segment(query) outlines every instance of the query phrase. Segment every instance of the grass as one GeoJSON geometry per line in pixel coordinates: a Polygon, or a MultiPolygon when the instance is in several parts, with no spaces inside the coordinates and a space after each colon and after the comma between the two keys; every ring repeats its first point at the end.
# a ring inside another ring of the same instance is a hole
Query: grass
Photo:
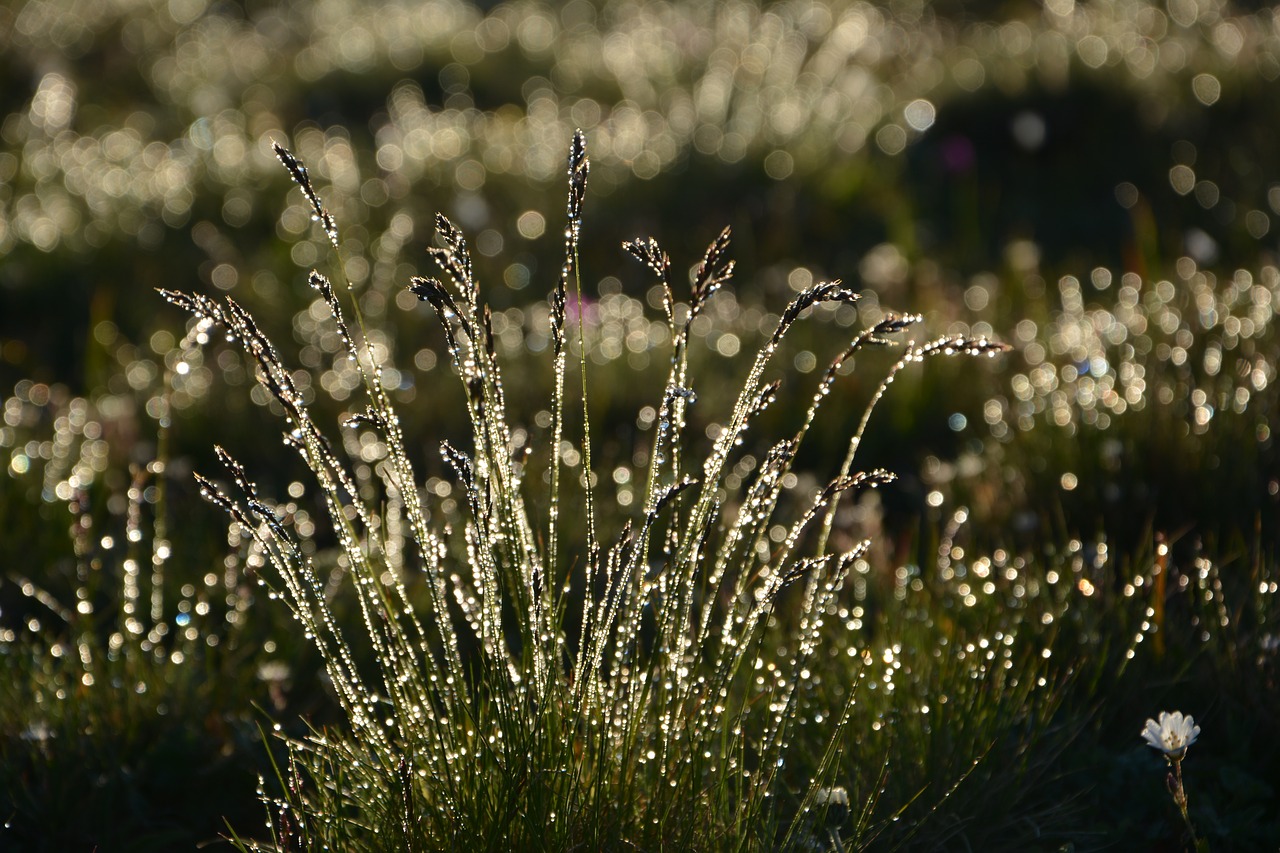
{"type": "Polygon", "coordinates": [[[257,691],[235,681],[236,666],[212,656],[199,663],[180,665],[148,656],[99,660],[90,682],[81,661],[61,647],[27,642],[7,644],[4,653],[4,711],[0,718],[0,783],[5,811],[4,845],[13,850],[96,849],[171,850],[214,841],[232,825],[249,829],[256,823],[251,796],[262,747],[247,706],[257,691]]]}
{"type": "MultiPolygon", "coordinates": [[[[1260,846],[1277,830],[1266,817],[1276,789],[1253,742],[1267,739],[1247,710],[1274,698],[1275,563],[1263,538],[1211,549],[1192,539],[1122,549],[1101,538],[1012,548],[956,511],[898,542],[885,539],[878,504],[859,489],[894,483],[886,471],[851,474],[876,405],[911,363],[939,353],[996,354],[1003,346],[955,334],[904,348],[862,392],[868,404],[843,458],[812,474],[796,463],[844,377],[863,373],[919,319],[862,307],[871,324],[834,350],[830,371],[812,376],[807,412],[791,411],[785,441],[763,439],[771,400],[802,375],[777,362],[791,332],[856,295],[837,284],[810,284],[777,317],[729,410],[708,413],[695,382],[692,329],[733,277],[727,230],[710,245],[684,301],[678,301],[668,256],[650,239],[624,246],[658,280],[671,355],[666,380],[634,447],[604,441],[611,455],[592,460],[593,327],[580,292],[577,252],[588,162],[580,136],[571,155],[565,270],[549,301],[550,345],[542,356],[555,397],[529,424],[510,415],[498,345],[459,230],[441,216],[436,257],[450,283],[415,277],[410,291],[437,312],[474,434],[469,450],[440,445],[453,480],[418,477],[363,321],[347,322],[338,287],[317,271],[308,277],[368,397],[347,402],[341,439],[327,439],[278,351],[239,303],[167,291],[196,318],[169,366],[200,364],[217,326],[242,345],[313,480],[314,498],[292,483],[285,503],[268,500],[226,450],[217,452],[235,493],[199,477],[200,491],[231,514],[236,557],[191,585],[172,575],[167,497],[175,486],[163,456],[124,482],[114,508],[99,420],[86,404],[25,383],[9,405],[11,473],[22,463],[73,530],[61,585],[13,581],[41,623],[6,635],[8,839],[26,850],[89,843],[158,849],[215,834],[224,815],[240,849],[444,849],[477,839],[484,848],[800,849],[1089,846],[1115,832],[1156,843],[1179,836],[1160,791],[1158,759],[1144,754],[1135,734],[1154,697],[1194,708],[1207,734],[1186,766],[1194,825],[1209,843],[1260,846]],[[255,702],[276,714],[307,707],[315,728],[281,730],[278,750],[257,743],[243,713],[255,702]],[[248,767],[261,767],[269,833],[263,838],[243,815],[248,767]],[[285,603],[314,653],[277,642],[287,634],[264,616],[285,603]],[[86,802],[82,835],[48,835],[68,799],[86,802]],[[1150,788],[1118,810],[1105,791],[1144,783],[1150,788]],[[241,795],[222,802],[199,795],[225,778],[241,795]],[[52,421],[56,442],[18,442],[52,421]],[[264,660],[285,657],[293,671],[277,677],[264,660]],[[315,667],[323,682],[286,696],[315,667]]],[[[325,210],[300,162],[280,151],[322,218],[325,210]]]]}
{"type": "MultiPolygon", "coordinates": [[[[792,796],[780,797],[779,771],[788,762],[799,696],[808,689],[824,621],[870,542],[829,550],[840,495],[892,481],[888,471],[853,473],[854,458],[872,410],[900,370],[936,354],[996,354],[1005,348],[984,338],[948,336],[921,344],[908,340],[852,436],[846,458],[821,487],[790,495],[784,486],[798,451],[842,364],[865,347],[889,345],[919,318],[888,314],[853,338],[821,379],[796,434],[737,467],[737,488],[724,488],[752,419],[771,403],[779,385],[764,378],[790,327],[812,306],[857,299],[838,283],[820,282],[800,292],[780,315],[708,450],[688,449],[688,410],[695,397],[688,355],[690,328],[708,299],[733,277],[727,229],[707,248],[686,304],[676,304],[669,257],[650,239],[625,246],[658,277],[673,346],[637,508],[612,542],[602,539],[595,493],[583,311],[578,311],[580,453],[566,436],[569,294],[582,306],[577,247],[588,168],[583,135],[570,152],[565,262],[550,314],[555,391],[544,452],[511,425],[490,321],[461,231],[441,215],[435,257],[451,282],[415,277],[409,289],[438,313],[464,392],[474,435],[469,453],[445,441],[440,447],[465,501],[459,518],[429,525],[404,437],[361,324],[349,326],[334,286],[318,271],[310,275],[362,380],[368,400],[343,426],[362,431],[360,468],[345,466],[310,414],[287,366],[249,313],[237,303],[166,290],[166,298],[192,312],[198,338],[217,327],[242,344],[287,421],[286,439],[311,471],[362,614],[360,642],[334,617],[322,577],[302,541],[231,454],[218,450],[238,497],[200,476],[201,491],[253,537],[251,565],[270,565],[257,576],[284,600],[317,648],[346,717],[346,733],[324,732],[291,744],[284,794],[274,803],[273,838],[281,848],[445,849],[478,837],[486,848],[662,846],[753,849],[799,843],[808,812],[838,754],[853,695],[824,712],[833,724],[828,744],[797,762],[811,773],[792,796]],[[575,524],[561,520],[572,493],[575,524]]],[[[335,248],[338,230],[294,155],[276,147],[335,248]]]]}
{"type": "Polygon", "coordinates": [[[0,587],[0,664],[5,674],[0,694],[0,813],[4,814],[3,846],[15,850],[106,849],[169,850],[215,841],[232,826],[256,825],[255,772],[269,767],[258,733],[255,706],[286,710],[267,661],[284,658],[306,665],[286,630],[259,610],[236,562],[225,560],[227,530],[179,523],[183,486],[165,467],[166,456],[122,472],[118,441],[108,441],[110,397],[99,406],[37,383],[23,382],[6,398],[6,430],[15,439],[2,513],[13,529],[31,532],[6,537],[4,582],[0,587]]]}
{"type": "MultiPolygon", "coordinates": [[[[171,292],[168,297],[196,313],[198,331],[219,323],[245,344],[293,428],[292,441],[318,477],[360,604],[377,675],[363,675],[353,644],[330,615],[311,561],[232,458],[222,458],[247,503],[243,506],[205,479],[202,488],[248,530],[283,581],[282,593],[319,647],[348,718],[349,735],[327,730],[293,742],[272,813],[273,840],[282,849],[355,844],[426,850],[479,836],[487,846],[749,848],[796,845],[990,844],[1023,826],[1039,839],[1076,839],[1084,794],[1064,758],[1088,732],[1089,698],[1122,683],[1144,640],[1154,637],[1156,672],[1170,654],[1163,635],[1168,609],[1186,606],[1177,619],[1231,633],[1217,654],[1255,644],[1271,618],[1269,580],[1256,553],[1251,615],[1229,614],[1216,564],[1196,552],[1196,575],[1176,574],[1164,545],[1125,574],[1101,541],[1027,558],[1004,551],[968,562],[949,527],[934,559],[902,567],[878,583],[868,577],[870,541],[849,540],[833,561],[825,548],[850,533],[833,527],[839,493],[890,475],[848,475],[872,409],[900,369],[935,352],[993,353],[1000,348],[984,340],[947,337],[923,346],[911,343],[872,398],[843,465],[823,489],[783,489],[799,446],[845,360],[915,321],[890,314],[856,337],[823,378],[796,435],[734,469],[730,456],[776,388],[763,382],[766,364],[800,312],[825,298],[852,296],[823,282],[797,296],[757,358],[732,412],[692,464],[681,457],[689,415],[688,330],[708,298],[732,274],[724,233],[703,257],[687,307],[666,299],[674,356],[654,431],[640,510],[610,547],[600,545],[601,514],[590,488],[590,408],[583,403],[581,452],[564,440],[568,289],[577,278],[575,244],[586,172],[580,138],[572,155],[565,272],[552,298],[552,365],[557,391],[547,438],[563,452],[545,459],[512,440],[498,362],[461,233],[441,217],[438,259],[453,284],[415,278],[411,290],[438,311],[465,389],[476,437],[474,458],[444,444],[468,507],[433,533],[399,484],[415,481],[375,365],[345,323],[334,287],[317,272],[311,275],[365,379],[372,402],[346,426],[381,431],[381,488],[343,471],[294,393],[276,351],[239,306],[171,292]],[[852,792],[859,819],[846,827],[811,812],[837,781],[852,792]],[[578,473],[579,523],[562,544],[560,465],[578,473]],[[387,570],[416,547],[418,575],[387,570]],[[969,810],[1001,790],[1006,809],[969,810]],[[1061,778],[1076,788],[1072,796],[1048,795],[1061,778]],[[394,529],[371,505],[408,520],[394,529]],[[443,579],[441,559],[469,568],[443,579]],[[888,774],[905,755],[918,772],[888,774]],[[1170,575],[1191,604],[1167,592],[1170,575]],[[730,492],[723,480],[732,469],[741,487],[730,492]],[[577,557],[549,559],[573,543],[577,557]],[[792,559],[811,540],[816,556],[792,559]]],[[[670,261],[651,240],[626,245],[671,294],[670,261]]],[[[1176,649],[1177,659],[1193,661],[1218,634],[1202,627],[1200,642],[1176,649]]],[[[579,336],[579,369],[586,389],[586,350],[579,336]]],[[[324,217],[305,172],[293,170],[324,217]]]]}
{"type": "MultiPolygon", "coordinates": [[[[36,508],[72,531],[60,579],[11,576],[27,626],[4,637],[7,840],[25,850],[84,844],[159,849],[229,831],[241,849],[444,849],[464,843],[492,848],[869,849],[1092,847],[1116,833],[1151,844],[1178,840],[1155,755],[1145,755],[1135,728],[1163,700],[1195,711],[1206,732],[1186,766],[1193,825],[1210,844],[1262,849],[1275,832],[1268,724],[1248,711],[1274,700],[1276,563],[1264,536],[1209,547],[1194,537],[1115,546],[1104,537],[1013,545],[954,510],[901,541],[885,538],[879,505],[859,488],[893,484],[885,471],[851,475],[875,408],[911,363],[939,353],[995,354],[1002,346],[954,334],[904,348],[862,392],[868,404],[842,459],[827,457],[825,474],[806,471],[802,449],[847,378],[877,366],[872,353],[902,339],[917,318],[861,307],[870,324],[832,352],[831,370],[810,377],[809,409],[791,411],[783,442],[763,438],[771,400],[803,375],[778,362],[790,334],[856,296],[836,283],[810,284],[778,315],[729,410],[707,413],[691,351],[695,324],[732,279],[728,231],[713,241],[681,302],[666,254],[650,239],[624,246],[658,281],[672,360],[635,445],[591,442],[594,327],[580,292],[576,246],[588,167],[581,137],[571,155],[565,270],[550,299],[548,346],[541,356],[556,394],[529,424],[510,414],[492,314],[483,305],[461,232],[441,216],[436,257],[450,283],[415,277],[410,290],[437,312],[474,434],[470,449],[440,445],[453,477],[419,477],[370,346],[371,329],[346,319],[339,288],[317,271],[308,277],[368,397],[347,402],[340,440],[326,437],[278,351],[239,303],[168,291],[196,320],[166,365],[199,365],[219,326],[244,348],[314,483],[274,503],[226,450],[217,452],[234,492],[200,477],[200,491],[231,514],[232,560],[181,536],[166,505],[177,485],[163,455],[114,485],[100,415],[87,403],[26,382],[6,404],[11,476],[45,493],[36,508]],[[286,723],[275,749],[257,743],[245,712],[256,702],[286,723]],[[263,837],[244,814],[249,768],[260,767],[269,832],[263,837]],[[271,616],[284,603],[314,648],[310,657],[271,616]],[[175,550],[201,550],[217,573],[172,565],[175,550]],[[84,820],[52,833],[71,800],[84,820]],[[292,711],[307,710],[314,729],[293,724],[292,711]],[[55,441],[23,441],[52,425],[55,441]],[[1139,790],[1118,807],[1113,790],[1139,790]]],[[[1220,309],[1226,318],[1265,304],[1235,278],[1220,309]]],[[[1039,433],[1009,422],[1003,445],[1029,454],[1039,433]]],[[[1211,329],[1193,329],[1194,353],[1223,349],[1211,329]]],[[[282,148],[281,156],[324,214],[307,172],[282,148]]]]}
{"type": "Polygon", "coordinates": [[[1267,144],[1276,52],[1265,10],[1141,3],[1003,6],[980,19],[949,6],[888,8],[729,4],[720,15],[620,2],[585,22],[514,3],[486,12],[436,3],[419,70],[404,72],[403,36],[427,25],[398,6],[372,21],[358,4],[337,4],[317,18],[284,2],[245,13],[219,6],[187,24],[120,6],[75,22],[38,3],[0,15],[6,119],[0,131],[0,282],[7,292],[0,369],[5,380],[0,555],[0,848],[169,849],[207,843],[263,848],[476,846],[871,849],[1178,849],[1188,843],[1158,756],[1137,738],[1143,720],[1179,708],[1204,728],[1182,767],[1193,826],[1213,849],[1273,849],[1280,806],[1276,725],[1263,713],[1277,698],[1275,377],[1274,156],[1267,144]],[[1009,340],[1016,348],[980,368],[951,359],[899,371],[902,350],[863,343],[828,377],[824,367],[903,304],[944,338],[1009,340]],[[570,196],[568,247],[544,201],[572,127],[585,122],[593,140],[592,196],[570,196]],[[192,269],[219,298],[179,297],[250,344],[246,360],[199,319],[184,333],[136,289],[193,279],[192,269]],[[335,206],[321,241],[298,239],[326,211],[299,160],[287,163],[298,186],[277,216],[270,145],[286,129],[335,206]],[[748,277],[729,280],[727,233],[689,273],[648,239],[627,244],[638,265],[617,262],[617,238],[654,232],[677,259],[726,220],[748,277]],[[193,467],[238,517],[227,530],[199,502],[193,467]],[[125,103],[84,68],[137,68],[125,103]],[[856,490],[853,471],[884,466],[903,476],[878,491],[856,490]],[[444,281],[410,277],[418,248],[434,253],[444,281]],[[858,300],[820,284],[827,271],[859,277],[858,300]],[[85,63],[49,71],[40,59],[73,44],[85,63]],[[369,36],[365,60],[333,46],[356,29],[369,36]],[[527,298],[568,262],[550,300],[527,298]],[[76,318],[65,309],[90,281],[95,291],[76,318]],[[215,440],[244,464],[216,468],[215,440]],[[299,452],[279,452],[280,417],[299,452]],[[328,272],[296,288],[298,266],[328,272]],[[749,77],[763,51],[769,80],[749,77]]]}

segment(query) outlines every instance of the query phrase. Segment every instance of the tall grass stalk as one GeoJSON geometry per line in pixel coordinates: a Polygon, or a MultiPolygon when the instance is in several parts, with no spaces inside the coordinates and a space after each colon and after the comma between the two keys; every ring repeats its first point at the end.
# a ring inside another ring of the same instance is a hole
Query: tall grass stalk
{"type": "MultiPolygon", "coordinates": [[[[284,600],[319,651],[348,726],[290,742],[279,791],[268,795],[273,849],[652,849],[749,850],[808,843],[806,811],[837,761],[849,714],[835,707],[827,750],[819,755],[789,756],[798,698],[824,634],[824,618],[868,542],[832,552],[829,534],[840,495],[892,481],[885,470],[850,473],[869,410],[862,418],[843,465],[810,494],[792,495],[784,485],[811,423],[829,397],[839,369],[864,347],[888,345],[919,318],[888,315],[852,339],[821,379],[797,431],[748,463],[741,491],[725,482],[753,419],[773,401],[781,380],[765,381],[785,336],[810,306],[854,302],[858,295],[836,282],[816,283],[793,298],[755,358],[709,451],[701,448],[688,424],[696,393],[689,358],[690,329],[712,295],[733,280],[729,230],[716,237],[697,268],[688,301],[678,305],[670,259],[652,238],[623,246],[658,277],[673,345],[639,509],[609,544],[602,542],[593,485],[585,330],[578,245],[589,166],[581,131],[571,145],[564,267],[550,298],[554,392],[547,443],[540,447],[512,425],[489,313],[475,277],[464,234],[442,215],[435,219],[440,246],[431,250],[445,278],[414,277],[408,288],[438,314],[470,417],[471,447],[439,446],[466,503],[458,519],[427,503],[376,358],[360,323],[348,325],[336,287],[318,270],[309,274],[366,388],[366,405],[341,425],[361,455],[347,460],[316,421],[277,349],[239,302],[171,291],[164,296],[194,314],[197,330],[221,327],[256,363],[259,379],[285,413],[285,440],[311,471],[362,615],[360,638],[333,613],[326,578],[305,539],[227,450],[216,450],[233,489],[199,476],[201,491],[252,537],[251,562],[271,565],[258,578],[284,600]],[[576,297],[582,391],[581,454],[567,439],[569,287],[576,297]],[[808,790],[788,790],[779,771],[790,760],[808,769],[808,790]],[[774,544],[768,532],[780,523],[787,534],[774,544]]],[[[933,354],[993,355],[1005,347],[984,338],[948,337],[920,345],[910,341],[871,406],[903,366],[933,354]]],[[[279,145],[276,150],[336,247],[336,227],[300,161],[279,145]]]]}

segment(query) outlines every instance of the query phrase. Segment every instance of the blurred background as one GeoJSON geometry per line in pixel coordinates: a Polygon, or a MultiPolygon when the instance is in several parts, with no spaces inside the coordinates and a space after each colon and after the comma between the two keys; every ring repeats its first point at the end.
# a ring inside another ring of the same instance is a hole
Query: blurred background
{"type": "MultiPolygon", "coordinates": [[[[1274,518],[1272,309],[1277,304],[1273,221],[1280,206],[1280,155],[1274,145],[1280,37],[1270,6],[1216,2],[750,3],[569,2],[260,3],[120,1],[11,3],[0,11],[0,298],[0,383],[28,380],[104,406],[118,441],[147,441],[146,420],[186,320],[153,294],[156,286],[233,294],[299,349],[298,369],[341,401],[355,378],[321,366],[336,345],[302,282],[309,267],[346,274],[396,364],[400,400],[437,433],[456,429],[445,406],[427,406],[416,396],[440,368],[435,325],[402,289],[412,273],[433,274],[424,254],[438,210],[466,229],[507,350],[544,346],[543,300],[560,267],[564,157],[574,127],[587,131],[592,162],[582,267],[605,334],[596,359],[643,369],[663,343],[649,279],[618,251],[621,240],[654,235],[684,269],[724,225],[731,225],[741,274],[698,336],[705,357],[738,372],[790,292],[820,278],[840,278],[865,292],[861,318],[846,308],[791,357],[801,374],[827,363],[821,344],[886,309],[924,312],[927,333],[972,332],[1002,338],[1019,350],[986,371],[940,369],[896,396],[903,406],[873,437],[875,462],[920,472],[925,455],[949,464],[969,450],[969,469],[1014,453],[1012,435],[1048,423],[1026,458],[1038,515],[1060,503],[1070,529],[1112,525],[1256,524],[1259,510],[1274,518]],[[303,158],[340,225],[340,261],[318,239],[305,200],[270,153],[277,140],[303,158]],[[1207,474],[1224,485],[1211,500],[1193,484],[1207,474]],[[1230,454],[1205,451],[1203,435],[1217,430],[1230,454]]],[[[249,382],[237,358],[215,352],[174,381],[175,455],[208,458],[210,386],[249,382]]],[[[632,418],[655,390],[629,382],[608,410],[632,418]]],[[[243,404],[244,395],[217,393],[217,411],[243,404]]]]}
{"type": "MultiPolygon", "coordinates": [[[[948,508],[965,505],[973,535],[992,546],[1038,552],[1100,538],[1122,555],[1163,540],[1250,555],[1274,554],[1280,529],[1280,460],[1276,450],[1280,208],[1280,13],[1269,4],[1215,0],[790,2],[607,0],[483,2],[36,0],[0,4],[0,456],[0,514],[11,533],[0,537],[0,566],[78,591],[99,568],[128,564],[119,543],[154,516],[167,526],[146,534],[153,566],[184,553],[192,591],[174,574],[152,612],[207,615],[213,637],[244,631],[245,593],[224,569],[226,526],[197,496],[189,472],[213,469],[213,442],[232,448],[273,495],[301,498],[301,465],[275,442],[279,431],[250,368],[231,347],[191,347],[188,318],[158,297],[156,287],[232,296],[253,310],[333,432],[359,382],[334,356],[342,344],[305,281],[311,267],[350,283],[410,434],[418,438],[426,489],[449,494],[436,443],[468,432],[437,322],[404,288],[413,274],[436,275],[426,254],[439,211],[467,232],[519,420],[537,425],[551,395],[546,300],[562,264],[566,150],[575,127],[586,131],[591,162],[581,263],[600,470],[623,471],[646,442],[666,372],[668,336],[653,278],[620,251],[622,240],[652,236],[672,255],[680,283],[722,227],[732,226],[738,275],[695,325],[693,359],[706,377],[692,419],[710,441],[752,356],[793,294],[821,279],[839,278],[864,294],[858,305],[815,310],[781,355],[782,400],[760,423],[765,437],[789,428],[827,364],[855,332],[889,311],[921,312],[919,335],[987,335],[1013,345],[1008,356],[975,364],[940,360],[904,374],[874,418],[859,461],[896,470],[903,480],[861,509],[886,531],[886,560],[919,563],[948,508]],[[339,227],[335,254],[270,147],[276,141],[300,156],[339,227]]],[[[807,450],[809,464],[837,458],[890,360],[867,354],[845,368],[807,450]]],[[[280,672],[264,674],[251,648],[305,654],[278,626],[236,635],[247,668],[236,698],[283,710],[280,672]]],[[[0,588],[0,610],[11,642],[35,606],[19,579],[0,588]]],[[[636,498],[622,475],[604,480],[624,508],[636,498]]],[[[225,746],[224,719],[211,713],[204,735],[225,746]]],[[[138,636],[160,648],[165,635],[139,623],[138,636]]]]}

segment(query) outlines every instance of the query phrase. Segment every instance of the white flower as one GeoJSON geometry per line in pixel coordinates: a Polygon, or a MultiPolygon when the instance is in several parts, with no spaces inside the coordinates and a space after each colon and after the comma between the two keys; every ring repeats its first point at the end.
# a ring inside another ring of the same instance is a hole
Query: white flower
{"type": "Polygon", "coordinates": [[[814,804],[817,809],[825,809],[825,819],[828,827],[835,827],[843,824],[850,814],[848,792],[843,786],[837,787],[823,787],[814,792],[814,804]]]}
{"type": "Polygon", "coordinates": [[[815,805],[820,806],[838,805],[847,807],[849,803],[848,792],[843,786],[830,788],[824,787],[819,789],[815,792],[814,799],[815,805]]]}
{"type": "Polygon", "coordinates": [[[1149,746],[1160,750],[1169,758],[1174,760],[1181,759],[1190,745],[1195,741],[1200,731],[1200,727],[1194,724],[1194,718],[1189,715],[1185,716],[1179,711],[1159,713],[1158,720],[1148,719],[1141,734],[1149,746]]]}

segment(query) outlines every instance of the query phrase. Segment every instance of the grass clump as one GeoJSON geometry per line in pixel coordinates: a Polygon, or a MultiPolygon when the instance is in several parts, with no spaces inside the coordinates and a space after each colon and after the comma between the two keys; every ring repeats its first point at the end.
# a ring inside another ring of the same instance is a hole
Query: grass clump
{"type": "Polygon", "coordinates": [[[267,699],[257,671],[266,633],[261,619],[250,629],[246,615],[253,594],[234,565],[216,565],[224,545],[173,524],[162,424],[156,460],[121,471],[120,442],[105,439],[120,426],[119,401],[74,398],[65,387],[22,381],[4,401],[3,447],[10,447],[7,477],[0,492],[0,513],[19,534],[5,540],[0,595],[0,848],[16,851],[84,849],[174,850],[212,841],[230,825],[242,828],[257,816],[252,791],[255,765],[265,765],[249,705],[267,699]],[[203,538],[208,562],[196,559],[203,538]]]}
{"type": "MultiPolygon", "coordinates": [[[[836,606],[869,544],[836,528],[841,496],[892,481],[888,471],[855,472],[856,453],[873,407],[902,368],[936,354],[995,355],[1005,347],[984,338],[950,336],[920,344],[909,340],[855,428],[846,457],[810,489],[797,489],[792,471],[797,452],[840,371],[864,348],[889,346],[920,318],[887,314],[853,337],[824,374],[793,434],[743,461],[749,426],[774,399],[781,380],[768,380],[779,345],[807,308],[824,303],[853,303],[858,295],[836,282],[815,283],[793,298],[753,360],[732,409],[702,444],[690,426],[696,391],[688,356],[691,323],[734,273],[728,229],[714,240],[694,273],[688,303],[678,303],[669,258],[653,239],[631,241],[623,248],[658,277],[673,351],[650,446],[641,454],[643,489],[637,508],[602,511],[592,446],[578,242],[589,166],[582,133],[571,145],[564,266],[549,299],[554,396],[539,441],[510,417],[490,319],[462,233],[443,215],[435,218],[440,247],[431,250],[447,281],[415,276],[408,287],[440,317],[471,423],[471,447],[439,446],[462,500],[433,506],[421,483],[358,312],[349,324],[334,284],[317,270],[309,275],[346,347],[341,356],[361,374],[366,404],[343,421],[345,455],[324,433],[274,345],[238,302],[165,290],[166,298],[194,313],[198,336],[217,326],[242,345],[286,420],[285,441],[310,469],[337,556],[326,571],[314,555],[321,533],[299,531],[227,450],[217,449],[233,490],[200,476],[201,491],[250,536],[246,565],[287,604],[320,655],[347,726],[291,740],[278,791],[268,796],[273,849],[769,849],[815,843],[813,808],[828,809],[854,695],[849,689],[825,712],[830,725],[820,748],[794,759],[791,750],[799,707],[836,606]],[[359,610],[359,639],[334,612],[334,589],[349,579],[359,610]],[[582,389],[580,413],[567,389],[575,349],[582,389]]],[[[299,160],[280,145],[276,150],[336,247],[336,227],[299,160]]],[[[866,831],[874,795],[854,805],[865,813],[855,833],[866,831]]]]}

